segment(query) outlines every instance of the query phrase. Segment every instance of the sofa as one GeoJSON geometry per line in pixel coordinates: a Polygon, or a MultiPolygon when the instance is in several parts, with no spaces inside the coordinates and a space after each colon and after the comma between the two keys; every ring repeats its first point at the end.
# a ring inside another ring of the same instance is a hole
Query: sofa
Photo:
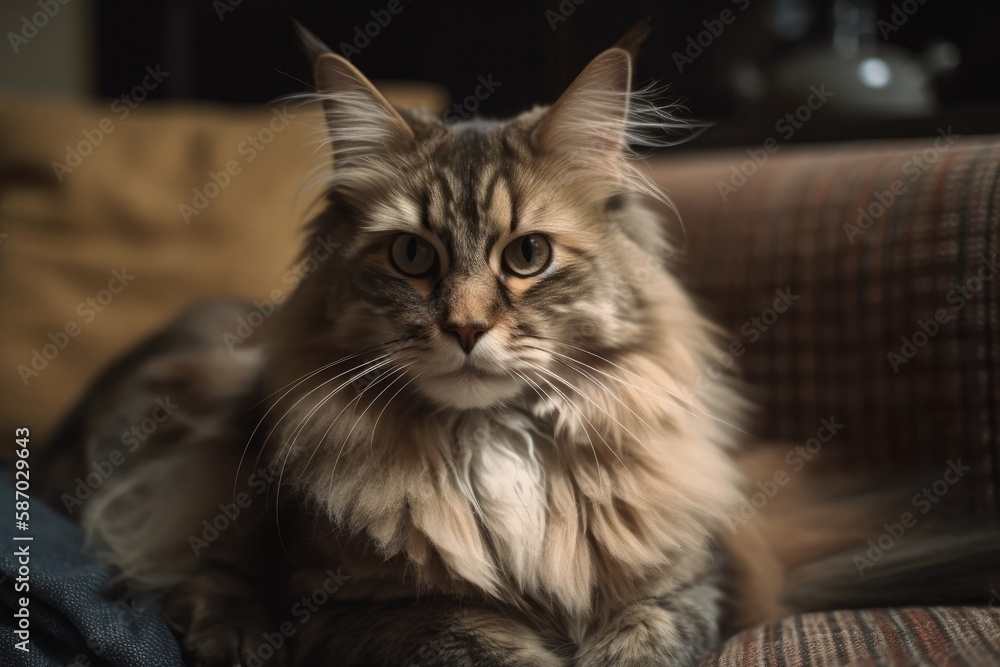
{"type": "MultiPolygon", "coordinates": [[[[994,279],[1000,269],[1000,137],[958,137],[959,128],[942,128],[936,136],[914,140],[780,148],[772,154],[760,147],[657,158],[652,167],[658,182],[670,192],[684,228],[672,217],[680,239],[677,266],[703,305],[724,328],[738,355],[726,355],[719,364],[737,366],[759,411],[750,431],[759,440],[780,440],[810,450],[824,419],[842,427],[806,465],[844,465],[885,479],[928,470],[933,478],[930,494],[914,500],[912,514],[934,516],[943,493],[962,515],[996,520],[1000,477],[1000,375],[1000,280],[994,279]],[[959,460],[964,473],[953,485],[933,487],[959,460]],[[781,314],[775,306],[780,291],[794,299],[781,314]]],[[[983,592],[984,606],[849,610],[799,615],[731,637],[709,665],[1000,665],[1000,587],[983,592]]]]}
{"type": "MultiPolygon", "coordinates": [[[[971,469],[946,489],[950,503],[979,518],[997,518],[1000,475],[1000,281],[995,281],[1000,230],[1000,138],[960,136],[960,128],[943,127],[936,136],[904,141],[677,152],[650,157],[649,168],[677,205],[664,213],[677,248],[670,261],[725,333],[727,344],[707,379],[737,371],[757,409],[749,429],[754,441],[779,439],[808,448],[824,423],[839,426],[809,464],[823,466],[823,457],[879,475],[946,469],[956,461],[971,469]]],[[[297,282],[296,254],[311,200],[307,183],[317,164],[311,142],[324,130],[315,109],[309,107],[237,108],[151,103],[122,117],[108,105],[8,98],[0,101],[0,313],[0,433],[28,426],[36,451],[100,368],[199,298],[228,297],[279,302],[297,282]]],[[[982,607],[913,607],[802,614],[731,637],[706,665],[1000,665],[1000,591],[984,591],[982,607]]],[[[68,523],[51,526],[50,542],[35,544],[61,562],[37,561],[59,573],[39,572],[41,604],[34,635],[42,664],[177,665],[182,658],[156,614],[141,614],[140,622],[113,624],[121,615],[121,600],[101,593],[112,574],[80,553],[81,536],[68,523]]],[[[0,602],[11,607],[17,563],[7,549],[0,556],[0,602]]],[[[6,630],[0,648],[2,664],[23,664],[6,630]]],[[[11,528],[5,520],[0,537],[9,543],[11,528]]],[[[14,447],[3,447],[0,458],[13,459],[14,447]]]]}

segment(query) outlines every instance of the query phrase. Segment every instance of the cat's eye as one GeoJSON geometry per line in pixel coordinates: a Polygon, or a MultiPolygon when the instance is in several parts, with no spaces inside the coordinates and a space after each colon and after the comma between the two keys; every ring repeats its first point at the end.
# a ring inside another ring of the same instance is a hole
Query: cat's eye
{"type": "Polygon", "coordinates": [[[425,275],[434,267],[436,256],[436,251],[430,243],[413,234],[401,234],[395,238],[391,246],[390,257],[394,266],[401,272],[409,276],[418,277],[425,275]]]}
{"type": "Polygon", "coordinates": [[[541,273],[548,265],[552,255],[551,246],[547,238],[539,234],[529,234],[514,240],[503,251],[503,265],[505,270],[514,275],[521,277],[530,277],[541,273]]]}

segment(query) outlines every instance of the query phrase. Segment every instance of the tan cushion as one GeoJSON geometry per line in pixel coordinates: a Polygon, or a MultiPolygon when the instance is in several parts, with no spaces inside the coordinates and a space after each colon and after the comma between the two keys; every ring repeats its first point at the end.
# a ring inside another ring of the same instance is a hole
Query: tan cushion
{"type": "Polygon", "coordinates": [[[286,273],[296,256],[309,195],[295,199],[315,162],[313,141],[324,136],[314,109],[288,107],[293,118],[256,108],[243,111],[207,106],[145,105],[124,115],[125,107],[112,104],[81,106],[44,100],[0,100],[0,370],[0,433],[12,434],[15,426],[30,426],[36,447],[102,366],[175,315],[185,305],[197,299],[222,296],[260,298],[287,291],[296,279],[286,273]],[[58,175],[53,160],[71,169],[58,175]],[[66,147],[83,156],[77,163],[66,147]]]}

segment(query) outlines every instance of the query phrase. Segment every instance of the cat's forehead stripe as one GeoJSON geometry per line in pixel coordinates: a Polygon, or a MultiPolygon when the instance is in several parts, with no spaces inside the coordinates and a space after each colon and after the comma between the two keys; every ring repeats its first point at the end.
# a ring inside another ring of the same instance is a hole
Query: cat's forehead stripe
{"type": "Polygon", "coordinates": [[[486,137],[466,135],[452,145],[450,151],[436,150],[434,162],[421,177],[425,184],[422,196],[426,201],[425,214],[421,224],[436,234],[450,252],[461,258],[481,257],[485,246],[487,254],[499,237],[516,227],[518,218],[517,201],[513,176],[515,171],[509,163],[509,156],[497,140],[486,137]]]}
{"type": "Polygon", "coordinates": [[[430,217],[430,193],[426,188],[421,192],[420,203],[420,217],[419,222],[421,227],[429,231],[431,230],[430,217]]]}
{"type": "Polygon", "coordinates": [[[428,232],[437,237],[459,266],[488,261],[494,246],[500,238],[515,232],[525,212],[519,210],[518,168],[509,138],[465,133],[435,147],[428,161],[408,173],[401,171],[402,187],[373,202],[365,226],[371,232],[397,231],[428,232]]]}

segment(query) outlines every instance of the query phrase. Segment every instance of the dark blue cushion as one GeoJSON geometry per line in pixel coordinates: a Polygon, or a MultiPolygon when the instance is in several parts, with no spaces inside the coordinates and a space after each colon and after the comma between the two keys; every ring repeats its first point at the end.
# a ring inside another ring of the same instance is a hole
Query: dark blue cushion
{"type": "Polygon", "coordinates": [[[79,526],[60,512],[32,498],[30,508],[30,525],[25,533],[15,527],[15,491],[11,483],[12,473],[7,469],[2,471],[0,517],[0,665],[28,665],[32,667],[54,667],[104,665],[115,667],[183,667],[184,663],[179,645],[160,615],[157,601],[131,597],[112,584],[113,570],[84,553],[84,535],[79,526]],[[19,607],[18,599],[26,595],[29,599],[30,638],[27,652],[18,649],[14,614],[19,607]],[[16,591],[19,564],[17,550],[28,546],[30,576],[28,593],[16,591]],[[14,541],[14,536],[33,536],[33,541],[14,541]]]}

